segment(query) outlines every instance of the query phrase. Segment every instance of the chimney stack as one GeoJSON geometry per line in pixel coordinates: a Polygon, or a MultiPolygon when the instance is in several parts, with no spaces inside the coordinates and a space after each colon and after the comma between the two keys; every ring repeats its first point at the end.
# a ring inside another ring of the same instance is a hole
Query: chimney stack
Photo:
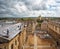
{"type": "Polygon", "coordinates": [[[7,28],[7,39],[9,36],[9,30],[7,28]]]}

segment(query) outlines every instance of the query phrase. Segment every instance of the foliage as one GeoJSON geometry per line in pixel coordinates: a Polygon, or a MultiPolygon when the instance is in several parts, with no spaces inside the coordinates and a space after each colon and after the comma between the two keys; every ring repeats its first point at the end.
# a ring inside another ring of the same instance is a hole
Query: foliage
{"type": "Polygon", "coordinates": [[[38,18],[37,22],[40,23],[44,22],[42,21],[44,20],[39,20],[38,18]]]}

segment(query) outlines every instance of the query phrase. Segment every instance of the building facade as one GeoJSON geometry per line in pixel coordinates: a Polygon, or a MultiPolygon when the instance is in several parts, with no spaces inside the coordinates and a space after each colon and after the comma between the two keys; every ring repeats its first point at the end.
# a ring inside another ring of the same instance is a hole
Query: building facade
{"type": "Polygon", "coordinates": [[[53,37],[57,44],[58,46],[60,43],[60,22],[56,21],[49,21],[48,24],[48,30],[49,34],[53,37]],[[59,43],[59,44],[58,45],[58,43],[59,43]]]}
{"type": "Polygon", "coordinates": [[[0,49],[21,49],[23,45],[25,42],[26,34],[26,30],[23,24],[22,23],[18,23],[16,24],[10,25],[7,27],[1,27],[0,34],[0,49]]]}
{"type": "Polygon", "coordinates": [[[47,30],[47,26],[48,22],[47,21],[43,21],[41,24],[41,30],[47,30]]]}

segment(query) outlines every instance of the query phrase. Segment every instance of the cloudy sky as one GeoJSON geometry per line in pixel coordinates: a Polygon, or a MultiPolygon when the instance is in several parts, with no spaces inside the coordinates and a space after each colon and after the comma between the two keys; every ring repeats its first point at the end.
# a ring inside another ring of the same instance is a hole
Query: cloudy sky
{"type": "Polygon", "coordinates": [[[60,17],[60,0],[0,0],[0,17],[35,17],[41,15],[47,17],[60,17]]]}

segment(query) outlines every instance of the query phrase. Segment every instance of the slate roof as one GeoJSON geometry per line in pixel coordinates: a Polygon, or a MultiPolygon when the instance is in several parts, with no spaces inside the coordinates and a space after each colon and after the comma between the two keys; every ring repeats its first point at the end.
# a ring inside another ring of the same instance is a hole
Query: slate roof
{"type": "Polygon", "coordinates": [[[1,26],[0,29],[0,38],[1,38],[5,39],[9,41],[15,37],[16,35],[22,31],[23,25],[22,23],[16,23],[18,24],[14,24],[6,26],[1,26]],[[9,32],[7,36],[7,28],[9,32]]]}

